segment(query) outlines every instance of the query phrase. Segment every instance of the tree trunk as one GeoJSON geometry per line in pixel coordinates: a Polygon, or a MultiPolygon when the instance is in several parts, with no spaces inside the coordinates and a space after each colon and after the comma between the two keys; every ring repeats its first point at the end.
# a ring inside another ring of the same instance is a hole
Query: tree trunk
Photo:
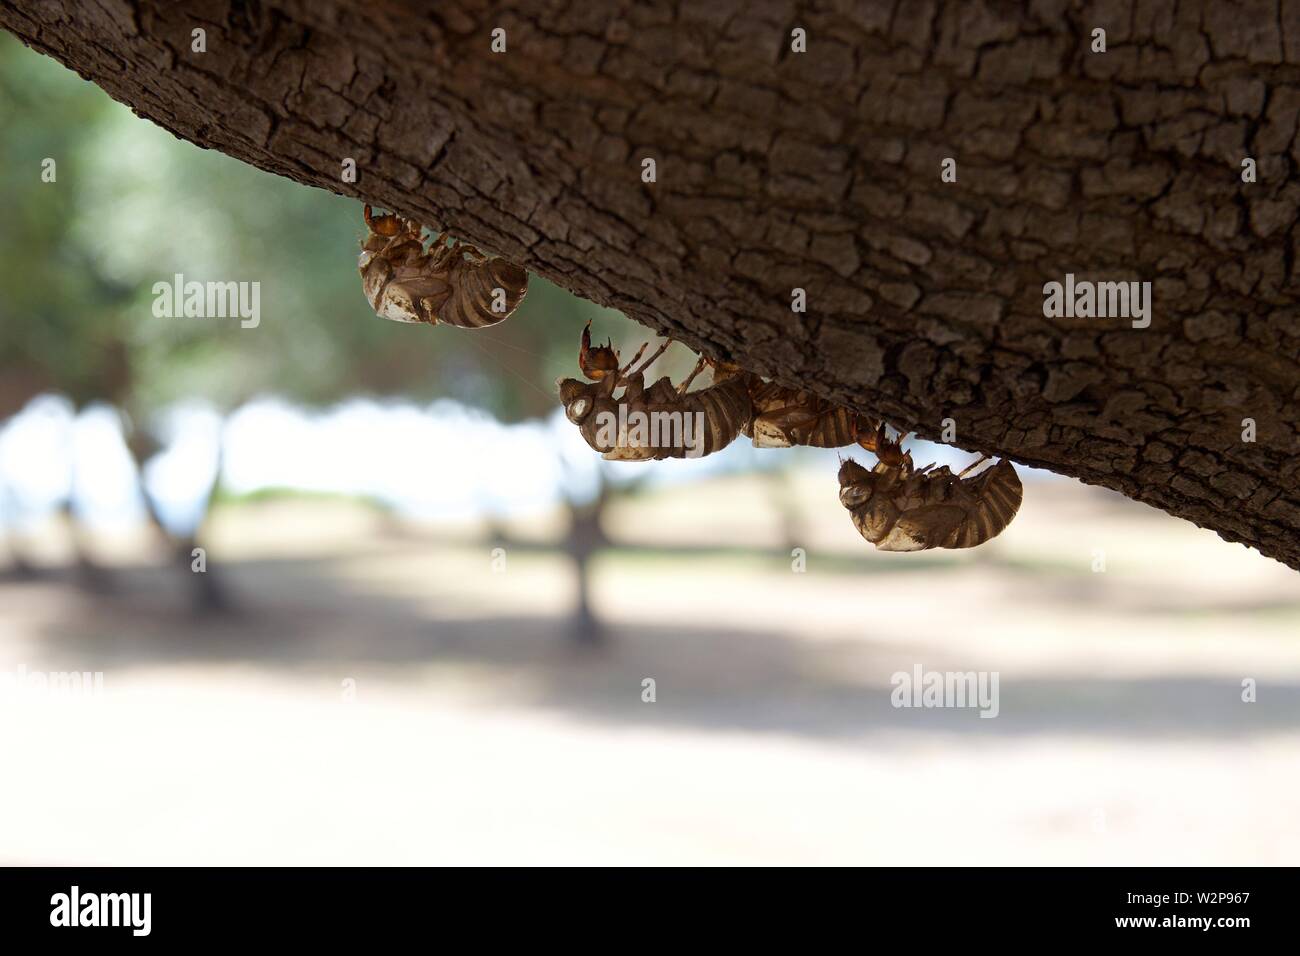
{"type": "MultiPolygon", "coordinates": [[[[4,537],[9,556],[9,568],[0,570],[0,581],[9,580],[31,580],[40,576],[37,567],[28,560],[26,544],[19,528],[23,514],[17,496],[2,472],[0,472],[0,532],[4,537]]],[[[0,432],[8,422],[0,417],[0,432]]]]}
{"type": "Polygon", "coordinates": [[[606,486],[603,486],[596,500],[585,506],[570,506],[570,530],[565,539],[565,548],[573,566],[576,586],[575,602],[571,633],[577,643],[584,646],[599,646],[607,641],[605,629],[592,604],[591,560],[594,554],[609,545],[601,524],[601,520],[608,497],[606,486]]]}
{"type": "Polygon", "coordinates": [[[150,492],[145,479],[145,471],[148,461],[163,448],[155,435],[129,417],[126,429],[126,444],[135,465],[138,489],[151,527],[164,544],[169,561],[185,578],[189,587],[191,612],[200,617],[234,611],[236,607],[224,582],[224,573],[215,565],[209,564],[201,535],[210,515],[213,502],[221,483],[223,451],[220,443],[211,486],[206,493],[201,516],[196,526],[188,533],[177,535],[170,530],[163,518],[157,501],[150,492]],[[195,570],[195,548],[204,548],[203,570],[195,570]]]}
{"type": "Polygon", "coordinates": [[[937,439],[951,418],[960,448],[1000,455],[1118,490],[1300,568],[1300,324],[1296,320],[1297,117],[1300,113],[1300,4],[1297,0],[994,4],[917,0],[872,4],[725,1],[676,5],[536,3],[523,12],[490,13],[487,2],[182,0],[178,3],[51,0],[0,11],[0,23],[177,135],[302,182],[387,206],[525,264],[530,270],[706,352],[937,439]],[[1151,326],[1134,329],[1127,318],[1045,318],[1044,283],[1078,279],[1153,282],[1151,326]],[[793,29],[806,30],[807,53],[791,52],[793,29]],[[806,290],[807,313],[791,311],[793,289],[806,290]],[[944,158],[955,159],[956,182],[940,179],[944,158]],[[643,159],[655,159],[656,181],[643,183],[643,159]],[[1105,29],[1106,52],[1092,52],[1094,29],[1105,29]],[[193,30],[206,30],[206,52],[193,52],[193,30]],[[1246,158],[1255,160],[1257,182],[1242,181],[1246,158]],[[503,28],[506,52],[492,52],[494,29],[503,28]],[[357,182],[342,179],[346,159],[356,160],[357,182]]]}

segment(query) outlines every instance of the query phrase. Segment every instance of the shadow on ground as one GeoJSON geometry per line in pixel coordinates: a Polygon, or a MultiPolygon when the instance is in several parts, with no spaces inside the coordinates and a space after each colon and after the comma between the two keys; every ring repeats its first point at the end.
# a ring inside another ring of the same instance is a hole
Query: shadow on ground
{"type": "MultiPolygon", "coordinates": [[[[40,658],[48,669],[103,670],[107,675],[134,668],[242,663],[289,677],[333,681],[362,670],[384,681],[420,681],[432,674],[455,680],[461,672],[488,688],[487,706],[533,707],[582,721],[789,734],[834,740],[888,734],[970,735],[973,739],[1042,734],[1177,738],[1242,737],[1300,729],[1300,685],[1262,682],[1257,703],[1242,704],[1239,679],[1172,674],[1141,679],[1000,674],[998,719],[982,719],[977,709],[899,709],[891,706],[891,677],[904,659],[942,670],[945,654],[916,632],[889,636],[883,625],[864,618],[863,640],[803,639],[779,630],[618,624],[609,628],[607,646],[593,650],[577,647],[569,638],[569,620],[542,616],[443,617],[407,599],[367,592],[333,571],[329,561],[247,561],[225,566],[242,607],[234,614],[195,619],[166,568],[134,567],[116,570],[111,593],[77,589],[69,577],[0,582],[0,608],[38,597],[57,600],[59,611],[39,624],[37,639],[40,658]],[[656,702],[642,702],[643,679],[656,681],[656,702]]],[[[1051,601],[1068,597],[1064,583],[1051,588],[1051,601]]],[[[1075,596],[1087,599],[1086,584],[1075,596]]]]}

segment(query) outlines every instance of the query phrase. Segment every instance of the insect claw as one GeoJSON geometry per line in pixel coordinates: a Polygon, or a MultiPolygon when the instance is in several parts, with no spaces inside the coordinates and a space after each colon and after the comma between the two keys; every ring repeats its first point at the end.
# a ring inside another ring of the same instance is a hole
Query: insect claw
{"type": "Polygon", "coordinates": [[[374,215],[373,207],[369,204],[365,204],[363,208],[363,216],[368,229],[372,234],[390,238],[396,237],[406,230],[402,219],[395,214],[374,215]]]}
{"type": "Polygon", "coordinates": [[[889,467],[898,467],[906,465],[909,469],[911,464],[910,453],[902,452],[901,441],[907,436],[902,434],[896,439],[889,439],[887,432],[887,426],[883,420],[878,424],[874,440],[874,448],[864,444],[864,448],[874,451],[881,463],[889,467]]]}
{"type": "Polygon", "coordinates": [[[589,363],[589,359],[591,348],[591,338],[590,331],[591,321],[589,320],[581,333],[578,363],[581,369],[588,378],[592,377],[592,370],[589,363]]]}
{"type": "Polygon", "coordinates": [[[610,373],[618,370],[618,357],[612,346],[612,339],[608,346],[591,347],[590,320],[582,331],[578,361],[581,369],[585,376],[593,381],[601,381],[610,373]]]}

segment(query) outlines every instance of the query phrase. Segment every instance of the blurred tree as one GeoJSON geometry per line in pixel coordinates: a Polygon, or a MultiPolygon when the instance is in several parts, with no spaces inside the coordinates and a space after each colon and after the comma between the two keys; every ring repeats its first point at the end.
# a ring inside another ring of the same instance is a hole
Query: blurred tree
{"type": "MultiPolygon", "coordinates": [[[[0,124],[8,131],[24,130],[24,134],[0,137],[0,167],[9,173],[0,179],[0,204],[6,211],[7,227],[0,236],[0,423],[25,406],[30,399],[43,391],[58,390],[79,404],[101,397],[116,398],[125,392],[127,372],[119,309],[131,293],[97,269],[83,246],[71,240],[79,215],[77,191],[67,185],[82,176],[95,159],[80,148],[87,134],[117,108],[86,82],[67,82],[66,71],[48,69],[9,38],[0,38],[0,124]]],[[[79,565],[91,583],[103,583],[81,548],[79,565]]],[[[17,543],[10,543],[21,571],[30,572],[17,543]]],[[[10,490],[2,488],[0,493],[13,508],[10,490]]]]}
{"type": "MultiPolygon", "coordinates": [[[[0,36],[0,119],[9,133],[0,143],[0,162],[10,174],[0,180],[0,199],[15,226],[0,237],[0,416],[14,413],[40,391],[62,392],[79,408],[100,400],[123,410],[125,439],[143,477],[147,463],[161,449],[163,413],[179,401],[202,400],[224,416],[256,396],[272,393],[309,406],[323,406],[351,395],[400,396],[420,401],[447,396],[487,410],[506,422],[546,416],[555,411],[554,379],[574,372],[579,333],[588,320],[626,347],[646,334],[622,317],[534,277],[520,311],[504,324],[478,332],[404,325],[377,319],[363,298],[355,265],[362,226],[358,202],[270,176],[217,152],[203,151],[130,114],[96,87],[6,36],[0,36]],[[167,317],[154,312],[153,283],[171,283],[177,273],[186,280],[260,282],[260,323],[244,329],[237,319],[167,317]],[[55,160],[55,181],[41,182],[42,162],[55,160]]],[[[168,538],[203,610],[225,604],[217,562],[202,576],[188,573],[202,525],[168,520],[142,480],[142,495],[154,524],[168,538]]],[[[603,482],[595,498],[571,500],[574,529],[569,548],[585,595],[588,556],[603,541],[598,524],[609,490],[603,482]]],[[[582,599],[577,630],[585,637],[595,633],[594,620],[582,599]]],[[[665,369],[679,372],[687,362],[681,354],[668,358],[665,369]]],[[[209,501],[219,479],[219,463],[206,493],[209,501]]]]}

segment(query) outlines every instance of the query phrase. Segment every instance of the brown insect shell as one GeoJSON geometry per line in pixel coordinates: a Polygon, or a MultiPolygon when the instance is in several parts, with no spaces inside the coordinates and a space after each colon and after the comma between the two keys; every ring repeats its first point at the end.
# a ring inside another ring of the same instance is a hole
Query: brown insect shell
{"type": "MultiPolygon", "coordinates": [[[[639,461],[686,457],[689,450],[684,445],[644,446],[626,444],[627,435],[616,435],[613,442],[601,441],[602,423],[631,419],[632,412],[676,414],[686,416],[702,415],[703,428],[701,456],[720,449],[733,441],[749,415],[748,394],[744,382],[733,376],[704,388],[680,396],[668,377],[662,377],[646,389],[643,376],[639,373],[616,380],[612,375],[599,382],[589,383],[567,378],[559,383],[560,398],[570,422],[575,423],[588,445],[610,460],[639,461]],[[614,393],[619,387],[623,392],[616,398],[614,393]],[[608,413],[612,418],[606,420],[601,413],[608,413]],[[620,407],[625,418],[620,420],[620,407]]],[[[692,423],[697,419],[691,417],[683,420],[692,423]]]]}
{"type": "Polygon", "coordinates": [[[614,449],[614,445],[598,442],[602,413],[610,413],[617,416],[618,404],[613,397],[613,392],[617,385],[616,376],[610,375],[601,381],[587,382],[572,378],[562,379],[558,384],[560,399],[569,421],[578,426],[580,434],[592,449],[603,454],[614,449]]]}
{"type": "MultiPolygon", "coordinates": [[[[747,382],[742,375],[716,370],[713,383],[706,388],[678,397],[674,395],[675,407],[689,415],[703,415],[704,446],[702,454],[707,455],[726,447],[739,435],[752,416],[752,407],[747,382]]],[[[684,449],[669,449],[673,453],[660,457],[685,457],[684,449]]]]}
{"type": "Polygon", "coordinates": [[[945,467],[923,474],[914,472],[910,457],[905,455],[900,465],[880,463],[870,472],[853,462],[845,462],[840,469],[841,499],[861,535],[884,551],[904,551],[974,547],[1000,533],[1018,512],[1024,490],[1011,462],[1003,460],[972,478],[960,479],[945,467]]]}
{"type": "Polygon", "coordinates": [[[528,280],[528,272],[513,262],[500,258],[467,258],[458,245],[446,260],[446,271],[450,294],[437,308],[438,321],[462,328],[473,329],[488,327],[498,324],[514,313],[526,295],[528,280]],[[500,313],[491,310],[497,288],[503,289],[505,310],[500,313]]]}
{"type": "Polygon", "coordinates": [[[630,377],[621,402],[626,404],[628,416],[634,411],[644,412],[652,422],[656,415],[679,416],[683,429],[701,425],[698,433],[693,431],[690,449],[684,443],[643,447],[623,445],[605,457],[617,460],[660,460],[670,458],[702,457],[724,448],[734,440],[749,419],[751,411],[747,384],[741,376],[722,370],[715,370],[713,384],[680,396],[669,379],[664,376],[647,390],[637,376],[630,377]]]}
{"type": "Polygon", "coordinates": [[[444,236],[433,238],[426,253],[420,227],[411,221],[393,217],[373,218],[358,261],[365,297],[378,316],[406,323],[445,324],[470,329],[492,326],[508,318],[519,306],[527,292],[528,274],[521,266],[503,259],[486,257],[466,244],[448,245],[444,236]],[[498,287],[505,293],[505,312],[493,312],[492,307],[498,287]],[[373,227],[395,230],[391,237],[373,227]]]}
{"type": "Polygon", "coordinates": [[[856,412],[804,391],[765,381],[749,373],[742,373],[746,376],[752,407],[752,416],[741,431],[759,448],[778,448],[799,445],[830,448],[842,447],[856,443],[870,428],[865,419],[856,412]]]}

